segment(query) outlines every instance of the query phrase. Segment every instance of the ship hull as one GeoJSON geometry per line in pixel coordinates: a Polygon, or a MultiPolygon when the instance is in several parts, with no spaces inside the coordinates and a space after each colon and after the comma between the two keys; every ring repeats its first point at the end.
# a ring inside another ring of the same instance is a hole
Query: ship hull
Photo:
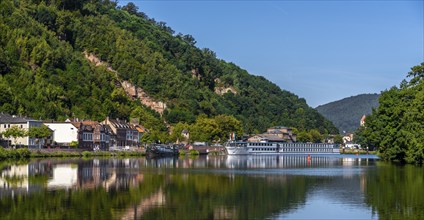
{"type": "Polygon", "coordinates": [[[310,143],[284,143],[262,142],[228,142],[225,147],[229,155],[269,155],[292,154],[340,154],[339,144],[332,144],[310,143]]]}

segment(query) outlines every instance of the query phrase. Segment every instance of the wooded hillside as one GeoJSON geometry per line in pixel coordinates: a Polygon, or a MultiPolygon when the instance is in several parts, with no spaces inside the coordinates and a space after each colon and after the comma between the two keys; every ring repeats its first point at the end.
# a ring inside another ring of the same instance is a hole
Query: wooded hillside
{"type": "Polygon", "coordinates": [[[158,133],[167,132],[167,124],[174,125],[180,122],[189,124],[194,123],[199,116],[214,117],[221,115],[233,116],[242,123],[243,131],[247,133],[262,132],[268,127],[278,125],[294,127],[300,130],[318,129],[322,133],[338,133],[337,128],[315,110],[308,106],[305,101],[292,93],[281,89],[263,77],[251,75],[234,64],[218,59],[212,49],[197,49],[195,39],[190,35],[177,34],[163,22],[157,22],[138,10],[132,3],[119,8],[114,1],[104,0],[64,0],[60,1],[48,0],[2,0],[0,6],[0,111],[30,116],[35,118],[63,120],[69,117],[102,121],[107,116],[120,119],[138,118],[149,129],[158,133]],[[162,115],[146,106],[126,92],[122,86],[125,80],[140,89],[153,101],[167,104],[162,115]],[[87,59],[87,54],[94,56],[107,65],[97,65],[87,59]]]}

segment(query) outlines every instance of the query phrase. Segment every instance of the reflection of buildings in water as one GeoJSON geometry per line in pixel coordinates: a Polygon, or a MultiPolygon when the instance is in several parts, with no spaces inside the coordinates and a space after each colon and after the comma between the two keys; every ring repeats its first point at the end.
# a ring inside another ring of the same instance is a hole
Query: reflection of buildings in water
{"type": "Polygon", "coordinates": [[[79,167],[75,164],[59,164],[54,166],[53,170],[53,174],[52,178],[48,180],[47,187],[50,188],[69,188],[74,187],[77,182],[77,167],[79,167]]]}
{"type": "Polygon", "coordinates": [[[85,160],[53,160],[49,159],[45,160],[33,161],[26,165],[14,165],[7,167],[1,171],[0,178],[0,196],[9,195],[16,192],[25,193],[29,193],[29,191],[38,191],[45,187],[54,189],[69,188],[88,188],[103,187],[108,190],[113,187],[118,188],[126,188],[130,186],[137,185],[143,181],[143,175],[140,171],[140,165],[141,161],[137,159],[118,159],[102,160],[96,159],[84,161],[85,160]]]}
{"type": "Polygon", "coordinates": [[[36,191],[38,191],[42,188],[39,185],[31,183],[30,177],[31,173],[31,166],[27,165],[12,165],[5,168],[1,171],[0,180],[0,197],[9,196],[13,196],[21,194],[27,194],[36,191]]]}
{"type": "Polygon", "coordinates": [[[111,188],[117,188],[115,189],[126,188],[138,184],[143,181],[143,174],[140,173],[140,161],[135,159],[119,159],[103,160],[94,159],[94,160],[85,162],[81,164],[78,169],[78,181],[77,188],[93,188],[101,186],[108,190],[111,188]]]}
{"type": "Polygon", "coordinates": [[[230,209],[222,206],[221,206],[214,208],[213,214],[214,218],[215,219],[234,219],[236,216],[236,209],[234,207],[230,209]]]}
{"type": "Polygon", "coordinates": [[[57,189],[80,188],[87,188],[104,187],[107,191],[113,187],[119,189],[126,188],[140,184],[143,180],[143,175],[140,170],[142,166],[140,165],[143,161],[139,159],[122,159],[99,160],[97,159],[85,161],[84,160],[66,159],[59,160],[53,159],[32,161],[28,164],[24,165],[13,165],[5,167],[0,173],[0,197],[7,196],[13,196],[17,194],[27,194],[41,190],[45,188],[57,189]]]}
{"type": "Polygon", "coordinates": [[[0,180],[0,188],[8,189],[11,188],[17,188],[24,189],[27,191],[29,187],[28,176],[28,165],[13,165],[9,167],[3,170],[2,169],[0,180]]]}
{"type": "Polygon", "coordinates": [[[160,189],[155,193],[151,194],[149,197],[141,199],[138,205],[135,205],[131,207],[126,209],[120,219],[126,220],[131,219],[138,219],[143,216],[143,214],[150,210],[150,209],[165,205],[166,199],[165,200],[165,195],[162,190],[162,188],[158,188],[160,189]]]}

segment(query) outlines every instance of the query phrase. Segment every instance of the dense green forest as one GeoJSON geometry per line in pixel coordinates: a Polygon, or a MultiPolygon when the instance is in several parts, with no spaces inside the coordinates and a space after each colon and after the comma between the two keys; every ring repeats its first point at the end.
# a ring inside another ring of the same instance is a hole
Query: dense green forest
{"type": "Polygon", "coordinates": [[[360,125],[360,120],[363,115],[368,115],[372,113],[372,109],[378,107],[378,102],[379,94],[362,94],[346,98],[323,105],[316,107],[316,110],[333,123],[339,130],[341,132],[351,133],[357,130],[360,125]]]}
{"type": "Polygon", "coordinates": [[[394,87],[383,92],[379,99],[379,107],[373,110],[372,114],[367,117],[365,127],[359,128],[356,132],[356,138],[358,142],[372,149],[378,149],[382,158],[387,160],[421,164],[424,162],[424,129],[423,125],[424,117],[424,62],[421,65],[413,67],[407,76],[409,80],[403,80],[399,87],[394,87]]]}
{"type": "Polygon", "coordinates": [[[62,120],[71,117],[101,121],[108,116],[121,119],[137,118],[148,128],[155,139],[166,139],[169,125],[180,123],[191,125],[208,118],[215,118],[221,115],[231,116],[242,124],[240,132],[251,133],[263,132],[267,127],[278,125],[294,127],[301,131],[317,129],[322,133],[338,133],[337,128],[315,110],[308,106],[305,100],[287,91],[283,90],[263,77],[251,75],[246,71],[233,64],[217,58],[214,52],[207,48],[201,49],[197,48],[195,39],[190,35],[177,34],[163,22],[157,22],[147,16],[131,3],[121,7],[114,1],[102,0],[2,0],[0,7],[0,111],[30,116],[36,118],[62,120]],[[128,96],[120,85],[123,80],[128,81],[145,91],[152,99],[166,103],[167,107],[164,112],[160,114],[128,96]],[[93,54],[110,66],[96,66],[85,58],[84,53],[93,54]],[[215,91],[221,88],[232,88],[233,92],[219,94],[215,91]]]}

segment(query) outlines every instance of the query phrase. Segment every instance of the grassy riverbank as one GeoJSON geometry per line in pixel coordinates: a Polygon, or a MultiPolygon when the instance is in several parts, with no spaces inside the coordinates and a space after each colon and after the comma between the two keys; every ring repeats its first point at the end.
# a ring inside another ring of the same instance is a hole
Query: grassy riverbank
{"type": "Polygon", "coordinates": [[[114,152],[106,151],[99,151],[95,152],[93,151],[71,150],[52,149],[46,150],[47,149],[39,150],[30,150],[26,148],[10,149],[0,148],[0,159],[12,159],[35,158],[59,157],[135,157],[146,156],[146,153],[143,151],[112,151],[114,152]]]}

